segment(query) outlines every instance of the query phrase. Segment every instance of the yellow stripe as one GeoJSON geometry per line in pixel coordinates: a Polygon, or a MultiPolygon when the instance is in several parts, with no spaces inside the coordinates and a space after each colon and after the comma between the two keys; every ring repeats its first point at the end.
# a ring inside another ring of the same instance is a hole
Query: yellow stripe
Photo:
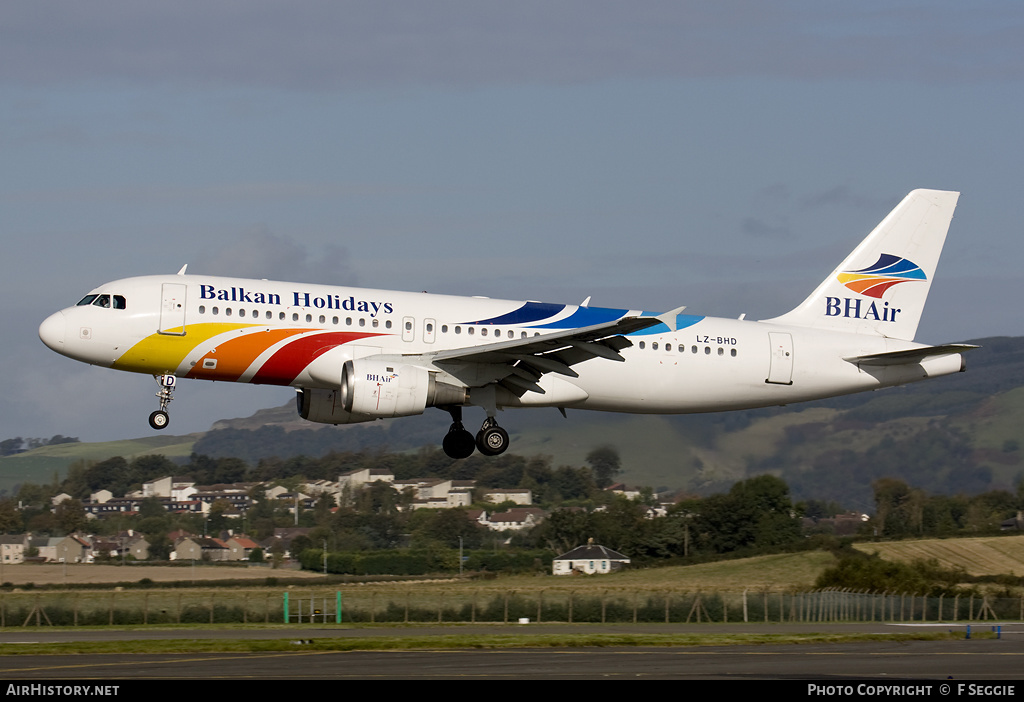
{"type": "Polygon", "coordinates": [[[174,335],[175,331],[180,333],[181,328],[168,330],[169,334],[152,334],[136,344],[115,361],[112,367],[119,370],[157,374],[176,371],[188,354],[201,344],[222,333],[257,326],[250,324],[203,323],[188,325],[185,335],[174,335]]]}

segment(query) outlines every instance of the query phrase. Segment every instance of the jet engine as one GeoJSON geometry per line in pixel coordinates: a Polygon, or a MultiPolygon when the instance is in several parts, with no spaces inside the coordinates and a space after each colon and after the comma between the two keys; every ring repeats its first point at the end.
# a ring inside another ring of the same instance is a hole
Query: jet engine
{"type": "Polygon", "coordinates": [[[302,389],[298,399],[300,416],[310,421],[335,424],[354,423],[383,418],[418,415],[430,406],[463,405],[467,399],[466,388],[437,381],[434,374],[422,367],[368,359],[347,360],[343,365],[338,390],[316,389],[302,389]]]}

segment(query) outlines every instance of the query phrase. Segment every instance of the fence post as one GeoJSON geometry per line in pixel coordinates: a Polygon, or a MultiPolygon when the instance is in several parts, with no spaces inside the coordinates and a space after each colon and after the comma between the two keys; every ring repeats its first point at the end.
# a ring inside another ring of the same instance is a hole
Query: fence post
{"type": "Polygon", "coordinates": [[[289,594],[286,590],[283,594],[283,618],[285,624],[289,623],[289,594]]]}

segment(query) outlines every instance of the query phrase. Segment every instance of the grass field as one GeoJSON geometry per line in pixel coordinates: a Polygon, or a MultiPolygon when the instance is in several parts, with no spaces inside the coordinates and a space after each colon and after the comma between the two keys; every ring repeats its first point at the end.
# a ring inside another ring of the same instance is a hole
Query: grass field
{"type": "Polygon", "coordinates": [[[77,460],[102,461],[117,456],[130,460],[143,455],[158,454],[172,458],[190,456],[197,436],[184,436],[162,435],[130,440],[91,443],[79,442],[46,446],[13,456],[0,457],[0,488],[12,493],[15,486],[25,482],[39,484],[49,482],[55,474],[64,477],[70,464],[77,460]]]}
{"type": "Polygon", "coordinates": [[[907,562],[919,559],[935,559],[944,567],[961,568],[970,575],[995,575],[1010,574],[1024,577],[1024,536],[1011,536],[945,539],[931,539],[908,541],[860,543],[854,547],[866,553],[877,553],[884,559],[907,562]]]}

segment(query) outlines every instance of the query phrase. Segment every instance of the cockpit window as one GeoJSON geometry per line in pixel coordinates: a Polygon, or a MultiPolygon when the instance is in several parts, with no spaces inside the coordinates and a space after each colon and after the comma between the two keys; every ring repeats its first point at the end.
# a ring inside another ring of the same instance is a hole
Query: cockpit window
{"type": "Polygon", "coordinates": [[[79,306],[86,306],[91,305],[105,308],[122,309],[126,309],[126,298],[120,295],[100,294],[89,294],[76,304],[79,306]]]}

